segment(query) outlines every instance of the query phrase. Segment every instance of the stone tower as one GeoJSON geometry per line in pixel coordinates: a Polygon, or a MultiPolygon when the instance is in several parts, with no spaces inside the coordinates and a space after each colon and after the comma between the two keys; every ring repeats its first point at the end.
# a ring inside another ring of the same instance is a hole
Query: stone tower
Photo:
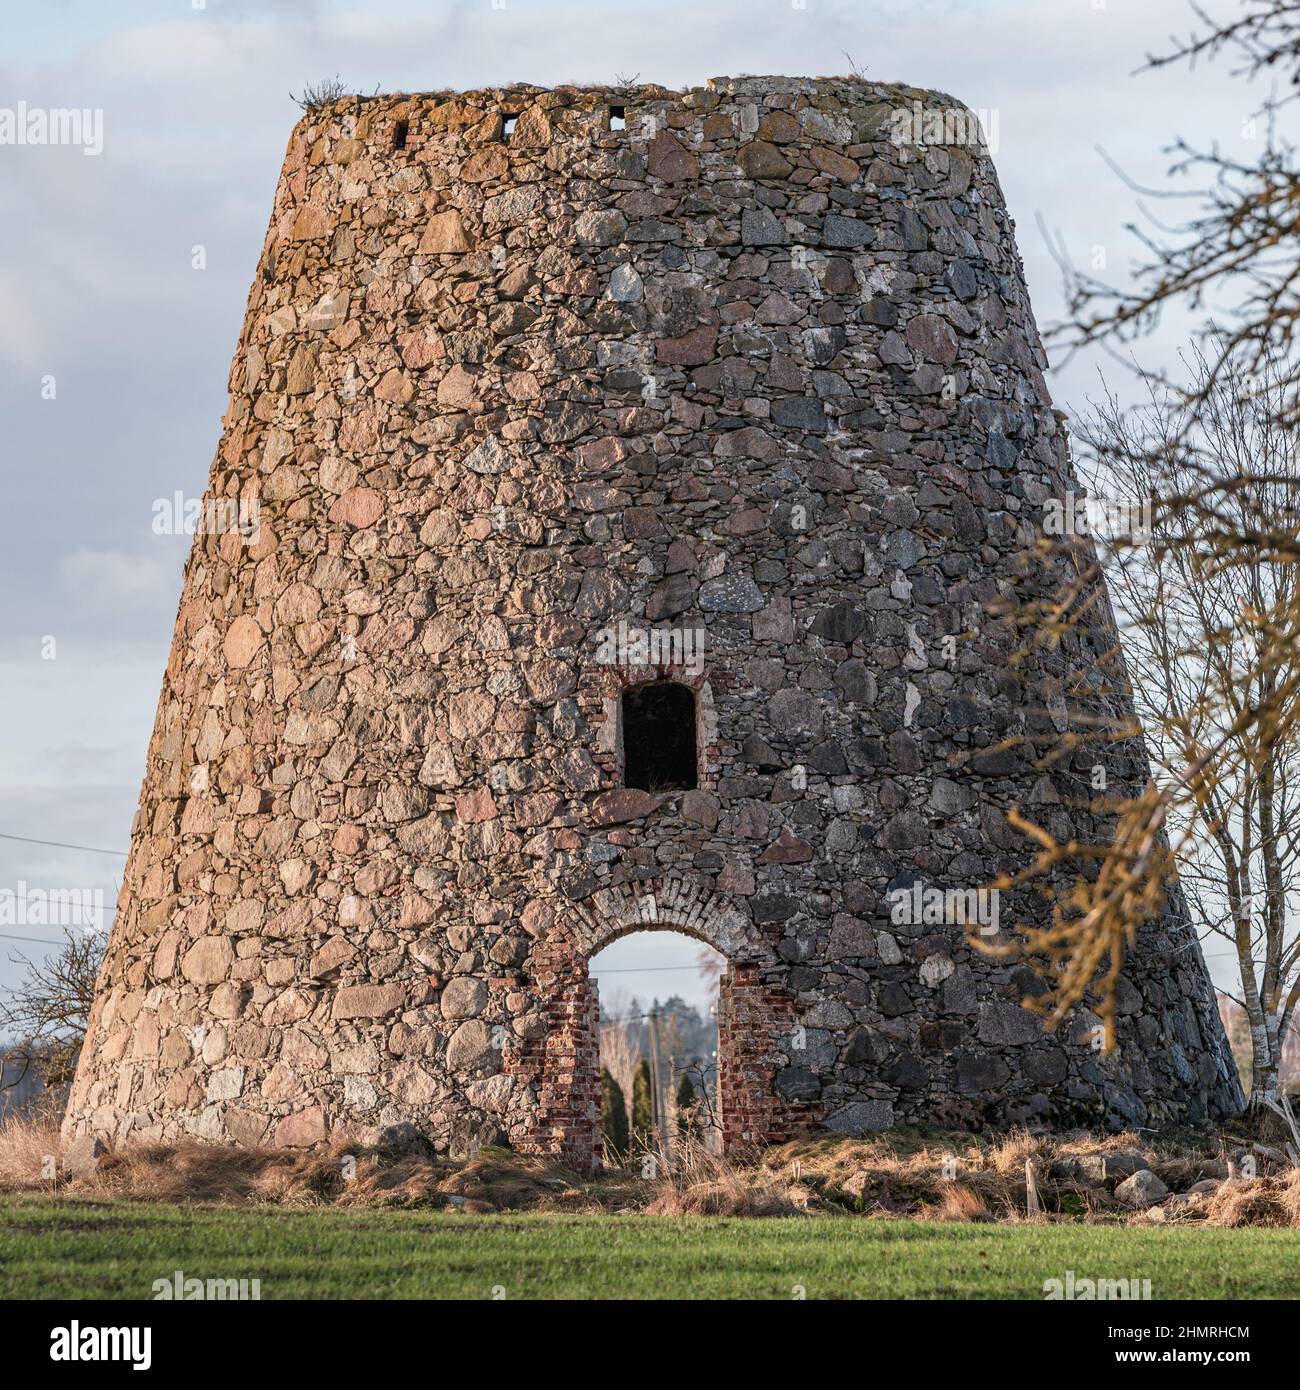
{"type": "Polygon", "coordinates": [[[409,1121],[442,1149],[499,1141],[591,1162],[597,1143],[597,1006],[588,957],[629,930],[673,927],[713,944],[727,959],[719,1004],[721,1121],[730,1144],[777,1139],[805,1126],[856,1134],[902,1121],[941,1125],[1195,1122],[1234,1113],[1242,1099],[1198,945],[1179,901],[1143,932],[1122,981],[1118,1050],[1097,1056],[1087,1013],[1052,1036],[1019,1005],[1034,978],[973,950],[961,921],[898,920],[899,896],[977,887],[1029,855],[1004,813],[1017,802],[1059,835],[1088,832],[1084,771],[1101,760],[1115,789],[1144,784],[1146,755],[1130,741],[1045,762],[1061,735],[1090,721],[1068,677],[1093,670],[1115,637],[1104,625],[1014,671],[988,606],[1015,589],[1045,501],[1071,490],[1067,443],[1051,404],[1010,220],[970,115],[947,96],[860,81],[743,77],[688,91],[529,88],[338,101],[309,112],[293,131],[235,359],[208,499],[245,522],[196,534],[150,748],[125,882],[67,1118],[66,1133],[305,1145],[409,1121]]]}

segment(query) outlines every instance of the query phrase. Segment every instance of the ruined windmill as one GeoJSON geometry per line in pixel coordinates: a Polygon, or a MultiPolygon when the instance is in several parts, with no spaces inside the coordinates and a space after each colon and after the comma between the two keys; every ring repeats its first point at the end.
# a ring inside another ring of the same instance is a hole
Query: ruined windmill
{"type": "MultiPolygon", "coordinates": [[[[1004,821],[1013,801],[1084,834],[1078,754],[1044,769],[1043,754],[1088,709],[1046,695],[1114,645],[1105,623],[1013,675],[986,605],[1016,583],[1025,534],[1072,482],[1007,213],[976,123],[950,97],[849,79],[739,78],[687,91],[532,88],[334,101],[311,110],[293,131],[231,375],[232,397],[209,488],[257,523],[199,533],[190,556],[115,925],[67,1117],[66,1134],[303,1145],[407,1124],[444,1149],[498,1141],[593,1162],[598,1148],[597,1003],[586,962],[619,934],[648,927],[687,931],[724,954],[718,1063],[722,1127],[730,1145],[776,1140],[807,1126],[854,1134],[903,1121],[950,1125],[1195,1122],[1234,1113],[1242,1101],[1199,948],[1180,901],[1142,931],[1123,978],[1117,1050],[1099,1056],[1086,1017],[1053,1035],[1019,1005],[1033,977],[973,950],[964,924],[926,913],[1026,860],[1031,849],[1004,821]]],[[[1146,757],[1132,739],[1087,752],[1120,791],[1146,783],[1146,757]]]]}

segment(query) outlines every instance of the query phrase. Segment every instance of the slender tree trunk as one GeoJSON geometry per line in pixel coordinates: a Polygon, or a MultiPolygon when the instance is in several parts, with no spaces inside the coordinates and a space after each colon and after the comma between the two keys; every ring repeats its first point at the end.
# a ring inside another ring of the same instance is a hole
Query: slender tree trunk
{"type": "Polygon", "coordinates": [[[1280,1059],[1279,1033],[1276,1018],[1271,1010],[1265,1010],[1257,997],[1248,998],[1248,1010],[1250,1014],[1252,1055],[1252,1078],[1250,1105],[1253,1112],[1267,1109],[1267,1102],[1277,1102],[1279,1089],[1280,1059]],[[1249,1009],[1253,1001],[1254,1010],[1249,1009]]]}
{"type": "Polygon", "coordinates": [[[1252,1110],[1259,1111],[1267,1108],[1267,1102],[1277,1102],[1279,1069],[1276,1059],[1262,1055],[1257,1051],[1253,1059],[1250,1104],[1252,1110]]]}

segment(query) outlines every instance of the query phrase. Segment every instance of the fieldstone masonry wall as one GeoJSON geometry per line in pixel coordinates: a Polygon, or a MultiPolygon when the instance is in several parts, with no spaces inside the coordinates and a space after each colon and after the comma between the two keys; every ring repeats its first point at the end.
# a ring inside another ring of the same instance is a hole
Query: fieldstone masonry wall
{"type": "MultiPolygon", "coordinates": [[[[65,1126],[70,1133],[304,1145],[408,1122],[444,1149],[498,1141],[592,1157],[598,1096],[590,954],[622,932],[654,924],[690,931],[728,957],[721,1035],[723,1125],[732,1144],[782,1137],[803,1124],[854,1133],[904,1120],[945,1125],[1202,1121],[1242,1104],[1197,942],[1180,903],[1143,932],[1123,982],[1118,1052],[1097,1056],[1087,1012],[1053,1037],[1019,1005],[1033,977],[973,952],[960,924],[894,922],[887,893],[900,886],[975,887],[1028,855],[1004,814],[1016,802],[1061,835],[1088,833],[1086,771],[1100,760],[1116,790],[1143,784],[1146,756],[1133,743],[1077,750],[1045,769],[1039,761],[1095,712],[1070,687],[1114,642],[1104,625],[1016,668],[988,606],[1045,580],[1022,562],[1046,501],[1071,487],[1066,438],[1052,410],[1013,235],[990,161],[979,147],[898,139],[900,110],[963,111],[943,95],[857,81],[744,77],[685,92],[530,88],[336,102],[307,114],[293,132],[235,360],[210,495],[257,504],[257,532],[197,535],[189,562],[115,925],[65,1126]],[[620,785],[619,690],[656,673],[678,677],[696,691],[701,751],[697,789],[660,795],[620,785]],[[703,664],[690,672],[600,661],[601,630],[619,623],[702,633],[703,664]]],[[[1003,926],[1033,903],[1003,901],[1003,926]]]]}

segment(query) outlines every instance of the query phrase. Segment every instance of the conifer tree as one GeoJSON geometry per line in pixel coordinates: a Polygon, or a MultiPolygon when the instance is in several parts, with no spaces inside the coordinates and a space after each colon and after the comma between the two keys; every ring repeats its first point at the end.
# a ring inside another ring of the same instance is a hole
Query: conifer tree
{"type": "Polygon", "coordinates": [[[611,1155],[620,1159],[627,1155],[629,1147],[629,1127],[626,1103],[622,1089],[609,1071],[602,1067],[601,1074],[601,1128],[605,1143],[611,1155]]]}
{"type": "Polygon", "coordinates": [[[653,1096],[651,1075],[648,1061],[643,1057],[635,1073],[631,1114],[632,1136],[634,1143],[642,1147],[655,1144],[655,1122],[653,1108],[653,1096]]]}

